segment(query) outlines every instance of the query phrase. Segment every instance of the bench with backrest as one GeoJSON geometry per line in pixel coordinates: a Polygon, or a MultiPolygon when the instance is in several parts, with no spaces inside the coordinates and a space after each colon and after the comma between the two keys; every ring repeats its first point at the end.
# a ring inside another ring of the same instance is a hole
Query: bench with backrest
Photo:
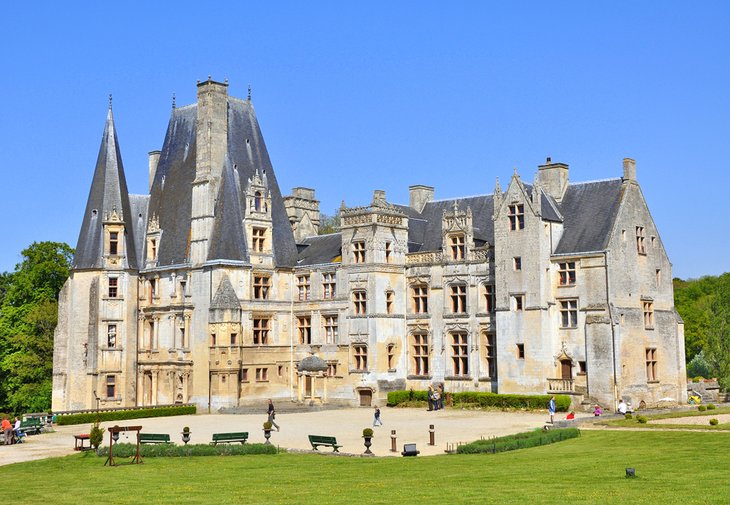
{"type": "Polygon", "coordinates": [[[44,426],[40,419],[36,418],[31,418],[21,421],[20,431],[26,434],[39,434],[44,426]]]}
{"type": "Polygon", "coordinates": [[[336,437],[330,436],[308,435],[309,441],[312,446],[313,450],[318,450],[317,447],[320,446],[325,446],[332,447],[334,452],[339,452],[338,449],[343,446],[337,444],[336,437]]]}
{"type": "Polygon", "coordinates": [[[248,436],[248,432],[233,432],[229,433],[213,433],[211,445],[216,445],[219,443],[232,443],[239,442],[243,445],[247,440],[248,436]]]}
{"type": "Polygon", "coordinates": [[[139,436],[139,440],[141,444],[166,443],[170,443],[170,434],[145,433],[141,433],[140,431],[139,436]]]}

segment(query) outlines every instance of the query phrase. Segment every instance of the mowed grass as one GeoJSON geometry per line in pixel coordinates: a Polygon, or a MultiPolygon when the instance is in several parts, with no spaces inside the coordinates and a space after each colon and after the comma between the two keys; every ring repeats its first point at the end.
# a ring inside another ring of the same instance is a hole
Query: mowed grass
{"type": "Polygon", "coordinates": [[[647,432],[607,431],[584,431],[582,437],[551,445],[493,455],[451,455],[409,458],[355,458],[302,454],[284,454],[265,456],[229,456],[170,458],[146,458],[143,465],[104,467],[104,459],[89,453],[1,467],[0,501],[16,505],[50,503],[55,505],[103,503],[118,504],[309,504],[478,503],[523,504],[548,503],[717,504],[730,502],[730,482],[726,477],[730,464],[730,434],[721,432],[647,432]],[[625,478],[626,466],[635,467],[638,478],[625,478]]]}

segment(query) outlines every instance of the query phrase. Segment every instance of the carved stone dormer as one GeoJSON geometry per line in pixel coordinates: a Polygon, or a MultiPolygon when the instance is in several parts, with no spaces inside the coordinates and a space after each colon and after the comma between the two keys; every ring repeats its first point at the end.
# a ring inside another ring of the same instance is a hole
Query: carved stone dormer
{"type": "Polygon", "coordinates": [[[271,193],[269,189],[267,176],[265,170],[259,170],[257,169],[253,177],[248,179],[246,194],[246,216],[258,219],[271,220],[271,193]]]}
{"type": "Polygon", "coordinates": [[[157,215],[153,214],[148,221],[146,247],[146,259],[145,264],[147,269],[158,265],[158,256],[161,234],[161,230],[159,224],[159,220],[157,215]]]}
{"type": "Polygon", "coordinates": [[[471,258],[475,247],[473,237],[473,218],[470,206],[463,210],[460,209],[457,201],[454,201],[453,206],[451,211],[444,210],[442,217],[442,248],[444,252],[444,258],[448,261],[463,261],[471,258]]]}

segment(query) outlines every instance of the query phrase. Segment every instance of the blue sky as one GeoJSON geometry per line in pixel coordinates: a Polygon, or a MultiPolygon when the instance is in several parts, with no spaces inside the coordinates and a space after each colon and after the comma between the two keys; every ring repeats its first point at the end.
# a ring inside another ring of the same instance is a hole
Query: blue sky
{"type": "Polygon", "coordinates": [[[196,79],[229,79],[229,94],[245,98],[248,83],[253,86],[253,101],[283,193],[298,185],[315,188],[323,212],[332,214],[343,198],[349,206],[369,203],[374,189],[386,190],[389,201],[407,204],[409,184],[435,185],[437,199],[491,193],[497,176],[505,185],[515,168],[528,183],[546,157],[569,164],[572,182],[621,177],[623,157],[636,158],[638,178],[678,278],[730,272],[729,166],[730,113],[730,6],[719,2],[368,2],[196,2],[95,3],[85,6],[63,3],[22,7],[18,1],[3,7],[0,93],[4,96],[0,124],[0,271],[13,270],[23,248],[37,240],[65,241],[75,247],[105,120],[108,94],[114,94],[114,113],[129,188],[134,194],[147,191],[147,151],[161,148],[174,92],[179,106],[195,102],[196,79]]]}

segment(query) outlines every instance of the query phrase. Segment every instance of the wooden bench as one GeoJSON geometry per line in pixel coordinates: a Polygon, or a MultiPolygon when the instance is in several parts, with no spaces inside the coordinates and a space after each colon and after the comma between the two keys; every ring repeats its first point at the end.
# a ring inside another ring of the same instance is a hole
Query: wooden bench
{"type": "Polygon", "coordinates": [[[44,426],[38,418],[32,418],[21,421],[20,431],[26,434],[39,434],[44,426]]]}
{"type": "Polygon", "coordinates": [[[333,448],[333,452],[339,452],[338,449],[343,446],[337,444],[336,437],[328,436],[308,435],[309,441],[312,447],[316,452],[318,446],[328,446],[333,448]]]}
{"type": "Polygon", "coordinates": [[[247,440],[248,436],[248,432],[233,432],[229,433],[213,433],[211,445],[216,445],[219,443],[230,443],[239,442],[243,445],[247,440]]]}
{"type": "Polygon", "coordinates": [[[141,444],[166,443],[170,443],[170,438],[169,434],[145,433],[139,432],[139,440],[141,444]]]}
{"type": "Polygon", "coordinates": [[[74,445],[74,450],[78,451],[82,451],[91,449],[90,440],[90,434],[80,434],[78,435],[74,435],[75,442],[74,445]],[[84,445],[84,441],[89,441],[89,445],[87,446],[84,445]]]}

